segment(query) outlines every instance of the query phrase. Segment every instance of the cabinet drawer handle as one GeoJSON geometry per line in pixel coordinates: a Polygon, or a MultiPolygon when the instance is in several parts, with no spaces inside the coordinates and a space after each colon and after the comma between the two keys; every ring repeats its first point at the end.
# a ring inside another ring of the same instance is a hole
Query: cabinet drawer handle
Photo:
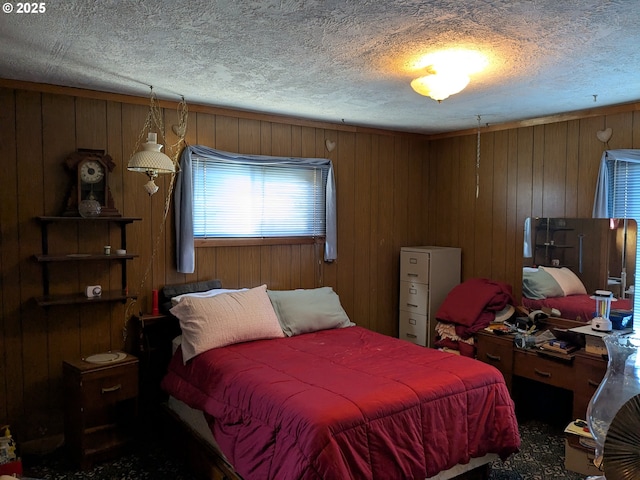
{"type": "Polygon", "coordinates": [[[534,372],[538,375],[544,377],[549,378],[553,375],[549,372],[546,372],[539,370],[536,368],[534,368],[534,372]]]}
{"type": "Polygon", "coordinates": [[[588,379],[588,384],[593,387],[596,388],[600,385],[600,382],[594,381],[590,379],[588,379]]]}
{"type": "Polygon", "coordinates": [[[410,338],[417,338],[417,335],[408,333],[406,333],[406,336],[410,338]]]}
{"type": "Polygon", "coordinates": [[[419,305],[408,303],[407,302],[407,306],[417,308],[418,306],[419,305]]]}
{"type": "Polygon", "coordinates": [[[501,361],[501,356],[497,355],[489,354],[491,353],[485,353],[486,357],[490,360],[497,361],[501,361]]]}
{"type": "Polygon", "coordinates": [[[408,273],[407,275],[410,277],[418,277],[418,274],[416,273],[408,273]]]}
{"type": "Polygon", "coordinates": [[[102,388],[101,391],[102,394],[109,393],[117,391],[121,389],[121,384],[118,384],[111,387],[102,388]]]}

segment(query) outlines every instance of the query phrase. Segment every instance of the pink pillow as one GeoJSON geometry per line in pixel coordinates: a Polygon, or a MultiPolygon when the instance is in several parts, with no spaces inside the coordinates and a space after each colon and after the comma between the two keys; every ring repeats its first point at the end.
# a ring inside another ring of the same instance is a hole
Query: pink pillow
{"type": "Polygon", "coordinates": [[[247,341],[283,337],[283,333],[272,305],[266,292],[266,285],[247,290],[222,294],[207,298],[189,297],[185,298],[170,310],[179,320],[182,331],[182,352],[184,363],[199,354],[210,349],[247,341]]]}

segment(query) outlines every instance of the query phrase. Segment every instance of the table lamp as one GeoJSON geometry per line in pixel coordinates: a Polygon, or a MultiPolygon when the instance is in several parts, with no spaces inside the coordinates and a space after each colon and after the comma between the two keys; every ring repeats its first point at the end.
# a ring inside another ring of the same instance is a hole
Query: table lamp
{"type": "Polygon", "coordinates": [[[596,301],[596,312],[591,325],[593,330],[597,331],[608,332],[612,331],[613,327],[612,323],[610,319],[611,302],[616,300],[613,296],[612,292],[604,290],[596,290],[594,295],[590,297],[596,301]]]}

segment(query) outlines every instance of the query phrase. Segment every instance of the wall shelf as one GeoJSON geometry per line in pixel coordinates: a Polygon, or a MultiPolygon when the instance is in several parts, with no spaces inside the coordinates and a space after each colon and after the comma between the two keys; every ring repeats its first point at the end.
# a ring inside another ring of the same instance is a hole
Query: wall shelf
{"type": "Polygon", "coordinates": [[[41,223],[42,253],[32,256],[36,261],[42,265],[42,275],[43,295],[35,298],[36,302],[39,306],[45,307],[61,305],[99,303],[120,301],[124,302],[128,299],[136,298],[136,295],[129,295],[127,289],[127,261],[137,258],[139,255],[129,253],[122,255],[113,254],[109,255],[90,253],[63,253],[49,254],[49,226],[53,223],[76,223],[105,222],[116,224],[120,229],[120,244],[119,249],[126,249],[127,238],[126,225],[142,219],[138,217],[93,217],[89,218],[69,216],[40,216],[36,219],[41,223]],[[50,263],[69,262],[119,262],[121,266],[121,290],[103,291],[100,297],[87,298],[83,293],[55,295],[50,295],[50,276],[49,267],[50,263]]]}
{"type": "Polygon", "coordinates": [[[138,297],[135,295],[129,295],[126,290],[116,290],[114,291],[103,291],[101,295],[102,296],[89,298],[82,294],[50,295],[44,295],[35,298],[36,303],[42,307],[46,307],[58,305],[85,304],[90,304],[121,301],[123,302],[129,299],[134,299],[138,297]]]}
{"type": "Polygon", "coordinates": [[[565,244],[565,233],[574,230],[572,228],[556,224],[549,218],[536,219],[535,231],[533,263],[538,266],[566,266],[563,250],[573,248],[573,246],[565,244]],[[555,259],[557,264],[553,265],[555,259]]]}

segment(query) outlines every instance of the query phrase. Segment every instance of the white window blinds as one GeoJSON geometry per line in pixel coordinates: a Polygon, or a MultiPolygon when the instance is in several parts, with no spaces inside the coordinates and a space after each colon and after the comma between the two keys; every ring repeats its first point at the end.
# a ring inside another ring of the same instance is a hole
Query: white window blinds
{"type": "Polygon", "coordinates": [[[609,187],[608,208],[612,218],[640,218],[640,163],[636,163],[627,161],[614,160],[607,162],[607,167],[609,171],[609,187]]]}
{"type": "Polygon", "coordinates": [[[200,156],[192,155],[193,175],[193,204],[194,238],[260,237],[325,236],[325,199],[328,165],[289,164],[285,165],[272,164],[230,163],[200,156]]]}

